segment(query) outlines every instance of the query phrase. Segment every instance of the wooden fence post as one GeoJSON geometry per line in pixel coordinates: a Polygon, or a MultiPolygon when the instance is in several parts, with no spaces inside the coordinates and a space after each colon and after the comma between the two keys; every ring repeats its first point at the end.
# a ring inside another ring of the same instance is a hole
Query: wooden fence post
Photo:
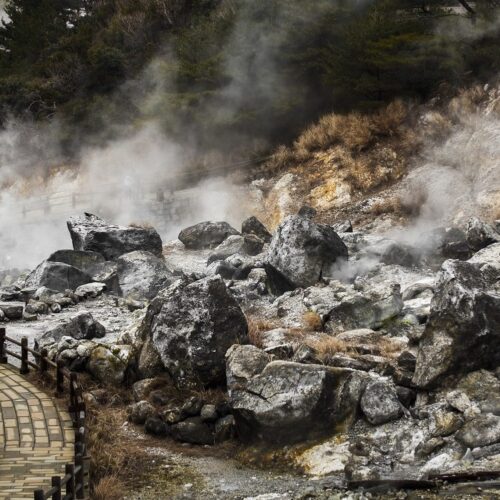
{"type": "Polygon", "coordinates": [[[20,373],[24,375],[25,374],[29,373],[28,356],[28,340],[25,336],[21,340],[21,366],[20,373]]]}
{"type": "Polygon", "coordinates": [[[52,500],[61,500],[62,497],[61,492],[61,477],[57,476],[53,476],[52,479],[52,488],[56,488],[56,492],[52,495],[52,500]]]}
{"type": "Polygon", "coordinates": [[[64,374],[63,372],[64,364],[62,360],[57,360],[56,379],[56,395],[59,396],[63,394],[64,392],[64,374]]]}
{"type": "Polygon", "coordinates": [[[77,499],[83,499],[85,494],[84,473],[84,463],[83,456],[79,455],[75,459],[75,464],[77,470],[75,476],[75,484],[76,482],[75,488],[77,489],[76,496],[77,499]]]}
{"type": "Polygon", "coordinates": [[[5,347],[6,339],[5,341],[6,333],[6,329],[2,327],[1,329],[0,327],[0,363],[7,363],[6,346],[5,347]]]}
{"type": "Polygon", "coordinates": [[[44,490],[35,490],[34,493],[34,500],[45,500],[45,495],[44,490]]]}
{"type": "Polygon", "coordinates": [[[65,474],[70,476],[70,478],[66,485],[66,496],[72,499],[76,498],[75,497],[75,468],[74,464],[67,464],[65,467],[65,474]]]}
{"type": "Polygon", "coordinates": [[[40,360],[39,367],[41,372],[43,373],[47,372],[48,368],[47,357],[48,359],[48,353],[47,349],[42,349],[40,355],[40,360]]]}

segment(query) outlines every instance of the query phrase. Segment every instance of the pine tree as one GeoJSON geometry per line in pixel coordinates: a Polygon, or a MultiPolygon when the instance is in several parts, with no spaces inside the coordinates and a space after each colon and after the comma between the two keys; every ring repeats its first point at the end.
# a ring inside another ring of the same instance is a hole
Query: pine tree
{"type": "Polygon", "coordinates": [[[38,60],[39,56],[53,45],[63,36],[67,34],[77,16],[77,6],[75,0],[9,0],[5,9],[7,20],[3,20],[0,24],[0,62],[4,65],[14,65],[18,67],[27,68],[38,60]]]}

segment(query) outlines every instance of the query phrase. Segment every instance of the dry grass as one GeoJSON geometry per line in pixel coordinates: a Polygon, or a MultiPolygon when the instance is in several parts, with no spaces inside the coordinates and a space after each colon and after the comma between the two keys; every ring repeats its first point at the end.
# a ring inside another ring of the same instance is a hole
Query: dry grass
{"type": "Polygon", "coordinates": [[[349,343],[331,336],[325,334],[319,338],[306,341],[306,345],[307,345],[314,350],[317,357],[321,362],[326,363],[331,356],[338,354],[356,354],[349,343]]]}
{"type": "MultiPolygon", "coordinates": [[[[360,354],[359,349],[359,344],[353,341],[351,342],[342,340],[330,335],[324,334],[319,337],[311,339],[306,339],[305,344],[313,349],[319,361],[326,364],[331,357],[338,354],[344,354],[356,359],[360,354]]],[[[393,341],[389,338],[381,337],[372,345],[378,349],[380,356],[390,359],[395,359],[401,351],[401,345],[393,341]]]]}
{"type": "Polygon", "coordinates": [[[108,476],[101,479],[94,487],[92,493],[92,500],[120,500],[124,498],[126,494],[126,487],[123,481],[119,477],[115,476],[108,476]]]}
{"type": "Polygon", "coordinates": [[[302,323],[305,329],[309,331],[318,332],[316,331],[321,331],[323,327],[323,323],[321,318],[319,314],[313,311],[307,311],[302,318],[302,323]]]}
{"type": "Polygon", "coordinates": [[[258,319],[250,317],[247,317],[248,329],[248,335],[250,343],[259,348],[262,348],[262,333],[273,329],[277,327],[276,324],[271,321],[262,319],[258,319]]]}

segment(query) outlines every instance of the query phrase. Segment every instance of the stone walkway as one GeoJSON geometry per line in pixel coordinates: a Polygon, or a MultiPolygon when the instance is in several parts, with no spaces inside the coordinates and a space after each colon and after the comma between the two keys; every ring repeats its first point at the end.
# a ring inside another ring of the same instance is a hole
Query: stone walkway
{"type": "Polygon", "coordinates": [[[65,411],[61,410],[52,398],[38,389],[19,374],[18,370],[10,365],[0,364],[0,500],[32,499],[34,490],[40,488],[46,490],[51,488],[51,477],[55,475],[64,476],[65,464],[74,461],[74,433],[70,415],[65,411]]]}

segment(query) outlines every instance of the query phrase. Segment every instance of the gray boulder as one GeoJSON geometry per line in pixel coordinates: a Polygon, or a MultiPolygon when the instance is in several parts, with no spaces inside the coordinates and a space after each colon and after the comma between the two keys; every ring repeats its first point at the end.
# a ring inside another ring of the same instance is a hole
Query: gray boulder
{"type": "Polygon", "coordinates": [[[337,297],[337,301],[331,304],[329,312],[325,316],[325,326],[328,332],[340,332],[353,329],[376,328],[380,328],[385,323],[400,314],[404,306],[401,293],[400,284],[389,283],[383,286],[372,286],[369,284],[362,288],[354,289],[351,287],[345,287],[345,291],[337,297]]]}
{"type": "Polygon", "coordinates": [[[90,251],[83,251],[67,249],[68,250],[59,250],[50,255],[47,260],[50,262],[58,262],[66,264],[81,270],[82,271],[91,276],[97,266],[105,261],[104,257],[99,253],[90,251]]]}
{"type": "Polygon", "coordinates": [[[496,243],[490,245],[474,254],[467,262],[474,264],[477,267],[484,273],[491,275],[491,280],[496,280],[500,279],[500,243],[496,243]]]}
{"type": "Polygon", "coordinates": [[[95,282],[79,286],[75,291],[75,296],[81,299],[95,298],[103,294],[107,287],[104,283],[95,282]]]}
{"type": "Polygon", "coordinates": [[[270,355],[253,345],[234,345],[226,352],[226,373],[227,385],[229,392],[234,389],[244,386],[249,380],[260,373],[271,360],[270,355]]]}
{"type": "Polygon", "coordinates": [[[386,382],[382,381],[374,380],[367,385],[360,402],[362,410],[368,421],[374,425],[378,425],[389,422],[398,418],[403,414],[402,406],[398,398],[395,387],[386,382]]]}
{"type": "Polygon", "coordinates": [[[342,424],[348,426],[354,421],[362,391],[368,379],[366,375],[352,370],[333,368],[317,365],[308,365],[283,361],[275,361],[268,364],[261,373],[248,381],[244,387],[232,390],[230,399],[239,437],[245,441],[261,440],[270,443],[293,443],[334,433],[337,425],[342,424]]]}
{"type": "Polygon", "coordinates": [[[129,406],[127,410],[129,419],[132,423],[139,424],[144,424],[148,418],[156,416],[156,411],[153,405],[152,405],[147,401],[143,400],[129,406]]]}
{"type": "Polygon", "coordinates": [[[176,424],[171,427],[172,437],[178,441],[202,445],[207,445],[214,444],[215,437],[213,429],[199,417],[192,417],[176,424]]]}
{"type": "Polygon", "coordinates": [[[492,284],[488,277],[473,263],[450,260],[444,263],[439,274],[428,322],[419,345],[416,367],[413,383],[422,388],[431,386],[446,375],[453,373],[465,373],[480,368],[496,368],[500,363],[500,296],[490,289],[492,284]]]}
{"type": "Polygon", "coordinates": [[[487,414],[485,415],[481,415],[466,423],[457,434],[456,439],[469,448],[481,447],[494,444],[500,442],[500,417],[495,415],[487,414]]]}
{"type": "Polygon", "coordinates": [[[80,286],[88,283],[92,281],[91,277],[80,269],[64,263],[58,262],[44,261],[33,271],[29,275],[26,281],[26,287],[34,288],[45,287],[56,291],[63,292],[69,289],[74,290],[80,286]]]}
{"type": "Polygon", "coordinates": [[[494,243],[500,243],[500,235],[495,228],[491,225],[482,221],[476,217],[471,217],[468,222],[465,233],[466,233],[466,239],[471,249],[475,251],[478,251],[494,243]]]}
{"type": "Polygon", "coordinates": [[[0,310],[3,312],[4,316],[10,320],[15,320],[23,318],[23,312],[26,305],[22,302],[0,302],[0,310]]]}
{"type": "Polygon", "coordinates": [[[365,248],[362,254],[363,255],[388,265],[394,264],[406,267],[410,267],[418,264],[419,260],[419,256],[417,251],[408,245],[392,240],[385,238],[365,248]]]}
{"type": "Polygon", "coordinates": [[[121,345],[114,345],[111,347],[99,346],[92,350],[87,365],[87,369],[91,375],[101,382],[106,384],[119,385],[126,381],[128,369],[133,364],[133,350],[131,346],[121,345]]]}
{"type": "Polygon", "coordinates": [[[256,236],[266,243],[270,242],[272,237],[271,233],[267,229],[262,222],[258,220],[255,216],[251,216],[245,220],[242,224],[242,234],[247,235],[251,234],[256,236]]]}
{"type": "Polygon", "coordinates": [[[178,239],[184,244],[186,248],[195,249],[214,248],[232,235],[239,235],[238,231],[232,227],[226,222],[208,222],[202,222],[184,229],[179,234],[178,239]]]}
{"type": "Polygon", "coordinates": [[[306,287],[314,285],[323,277],[330,276],[334,264],[340,260],[346,260],[348,256],[348,249],[332,227],[322,224],[317,224],[307,217],[298,215],[287,217],[278,228],[271,241],[267,258],[266,271],[275,292],[280,293],[299,287],[306,287]]]}
{"type": "Polygon", "coordinates": [[[202,279],[191,283],[187,280],[179,280],[159,294],[149,306],[141,329],[152,341],[165,367],[179,386],[189,386],[206,385],[223,382],[225,378],[225,355],[230,346],[247,340],[247,323],[244,315],[236,301],[228,292],[223,280],[217,277],[202,279]]]}
{"type": "Polygon", "coordinates": [[[90,340],[96,338],[100,338],[104,337],[106,332],[104,326],[93,318],[93,317],[89,312],[83,311],[53,328],[46,331],[40,338],[38,342],[40,347],[45,347],[51,344],[57,343],[64,337],[70,337],[77,340],[90,340]]]}
{"type": "Polygon", "coordinates": [[[231,256],[235,254],[244,252],[245,238],[240,235],[231,235],[226,238],[223,242],[218,245],[210,255],[207,260],[207,264],[218,261],[222,261],[231,256]]]}
{"type": "Polygon", "coordinates": [[[120,292],[124,296],[138,299],[142,298],[151,299],[155,297],[159,291],[172,283],[173,279],[172,273],[169,271],[163,258],[156,256],[149,252],[143,251],[136,251],[120,256],[117,260],[117,272],[120,292]]]}
{"type": "Polygon", "coordinates": [[[84,217],[74,217],[70,218],[67,224],[72,240],[74,249],[97,252],[104,256],[106,260],[113,260],[124,254],[138,250],[148,251],[160,257],[162,253],[162,241],[158,233],[154,228],[146,227],[128,227],[109,224],[100,218],[91,214],[85,213],[84,217]]]}

